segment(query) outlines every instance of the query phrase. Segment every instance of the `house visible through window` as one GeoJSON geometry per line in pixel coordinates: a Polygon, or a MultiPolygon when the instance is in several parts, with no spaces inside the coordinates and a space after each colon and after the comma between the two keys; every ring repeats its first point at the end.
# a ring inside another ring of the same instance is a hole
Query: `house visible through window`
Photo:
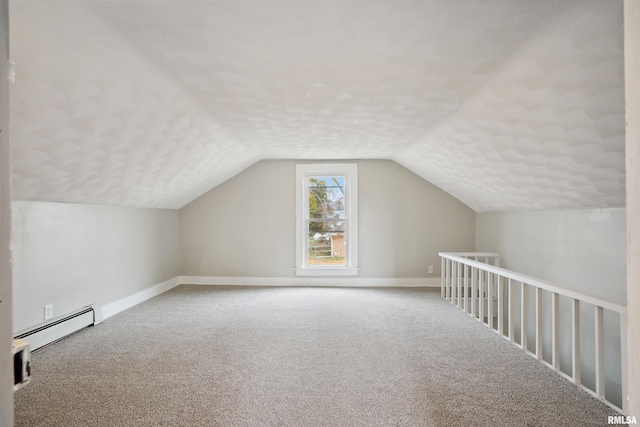
{"type": "Polygon", "coordinates": [[[297,239],[297,266],[296,271],[298,275],[357,275],[357,164],[303,164],[297,166],[297,239]]]}

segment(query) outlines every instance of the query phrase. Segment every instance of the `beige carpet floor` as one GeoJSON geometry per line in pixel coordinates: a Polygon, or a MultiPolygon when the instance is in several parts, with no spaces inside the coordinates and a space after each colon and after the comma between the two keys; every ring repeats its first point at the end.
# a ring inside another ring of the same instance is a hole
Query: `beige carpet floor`
{"type": "Polygon", "coordinates": [[[33,354],[33,382],[16,394],[16,426],[462,426],[605,426],[609,415],[618,414],[440,298],[438,290],[374,288],[283,288],[181,286],[33,354]]]}

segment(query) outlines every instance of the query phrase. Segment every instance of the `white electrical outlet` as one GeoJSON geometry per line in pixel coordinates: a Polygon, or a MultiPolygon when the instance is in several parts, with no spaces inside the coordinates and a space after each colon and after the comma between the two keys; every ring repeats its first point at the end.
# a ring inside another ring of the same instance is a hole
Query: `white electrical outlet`
{"type": "Polygon", "coordinates": [[[47,320],[53,318],[54,315],[53,306],[52,304],[48,305],[45,305],[44,310],[44,320],[47,320]]]}
{"type": "Polygon", "coordinates": [[[433,266],[428,266],[428,274],[434,274],[433,266]]]}

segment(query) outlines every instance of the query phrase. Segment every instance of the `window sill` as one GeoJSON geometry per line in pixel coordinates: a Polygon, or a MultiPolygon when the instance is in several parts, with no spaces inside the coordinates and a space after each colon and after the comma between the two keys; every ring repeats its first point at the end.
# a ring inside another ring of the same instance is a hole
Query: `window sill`
{"type": "Polygon", "coordinates": [[[315,268],[307,267],[305,268],[295,268],[296,276],[312,276],[319,277],[323,276],[325,277],[348,276],[358,276],[359,268],[342,267],[340,268],[331,267],[327,268],[315,268]]]}

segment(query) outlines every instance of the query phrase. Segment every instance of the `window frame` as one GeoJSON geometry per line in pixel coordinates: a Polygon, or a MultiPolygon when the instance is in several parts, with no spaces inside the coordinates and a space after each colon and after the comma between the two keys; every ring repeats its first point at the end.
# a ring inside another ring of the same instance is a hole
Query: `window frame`
{"type": "Polygon", "coordinates": [[[358,204],[357,163],[318,163],[308,164],[296,164],[296,266],[295,270],[296,276],[357,276],[359,271],[358,264],[358,204]],[[311,265],[307,264],[308,242],[307,224],[309,220],[309,179],[313,176],[345,176],[345,235],[346,253],[344,266],[328,265],[311,265]]]}

